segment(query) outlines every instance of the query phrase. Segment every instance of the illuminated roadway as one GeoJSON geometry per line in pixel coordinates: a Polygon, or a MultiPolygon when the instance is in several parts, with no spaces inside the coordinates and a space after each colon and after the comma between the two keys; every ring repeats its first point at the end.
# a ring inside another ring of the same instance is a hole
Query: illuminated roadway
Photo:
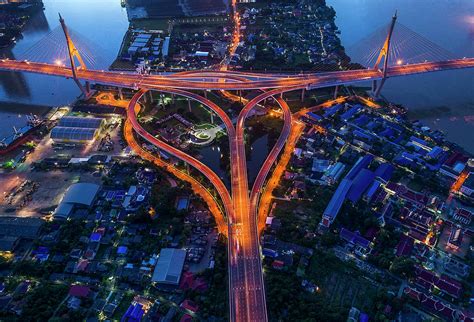
{"type": "MultiPolygon", "coordinates": [[[[230,308],[232,320],[239,321],[243,320],[254,321],[267,320],[265,295],[259,245],[257,213],[258,196],[263,186],[266,177],[285,143],[291,128],[291,113],[287,104],[280,98],[276,99],[284,111],[284,127],[275,147],[271,151],[257,177],[251,193],[252,198],[249,204],[246,161],[243,132],[244,122],[252,109],[264,99],[282,90],[275,90],[264,93],[249,102],[240,114],[237,124],[238,135],[236,135],[233,127],[226,114],[211,102],[195,94],[179,90],[162,89],[161,91],[180,95],[197,100],[217,113],[223,120],[226,126],[231,144],[232,176],[232,196],[234,212],[229,204],[230,199],[226,190],[219,178],[209,169],[199,161],[154,137],[143,129],[139,123],[136,116],[140,109],[139,100],[147,91],[141,89],[130,101],[127,113],[129,117],[127,121],[140,136],[160,149],[188,163],[204,174],[216,188],[224,203],[229,220],[228,236],[229,240],[229,270],[230,308]]],[[[127,142],[133,141],[128,137],[127,142]]],[[[143,156],[149,159],[151,156],[143,156]]],[[[131,136],[126,133],[126,137],[131,136]]]]}
{"type": "MultiPolygon", "coordinates": [[[[105,71],[77,69],[77,77],[82,80],[119,87],[139,89],[157,89],[165,87],[169,88],[191,90],[238,90],[288,88],[297,86],[313,88],[327,87],[364,81],[378,80],[383,78],[383,73],[377,69],[351,70],[311,74],[289,75],[274,74],[264,75],[245,73],[237,74],[224,71],[197,71],[191,74],[143,75],[105,71]],[[247,78],[247,82],[242,82],[236,79],[235,76],[247,78]]],[[[387,73],[387,78],[453,69],[470,68],[474,67],[474,58],[453,60],[438,62],[430,62],[389,67],[387,73]]],[[[71,69],[65,66],[30,62],[25,62],[5,59],[0,61],[0,70],[26,72],[65,77],[72,77],[71,69]]]]}
{"type": "MultiPolygon", "coordinates": [[[[363,81],[371,81],[383,78],[383,73],[376,69],[342,71],[313,74],[286,75],[278,74],[260,74],[241,72],[229,72],[225,70],[188,72],[162,75],[142,75],[104,71],[77,69],[77,77],[82,80],[108,85],[140,90],[131,100],[127,112],[127,123],[126,130],[130,132],[129,123],[138,135],[155,146],[194,167],[210,181],[218,193],[223,205],[228,221],[229,279],[230,321],[267,321],[265,294],[258,237],[258,223],[257,212],[259,199],[265,180],[288,137],[293,123],[291,113],[282,98],[276,98],[283,111],[284,126],[277,143],[266,159],[249,195],[244,133],[245,121],[252,109],[267,97],[276,96],[281,93],[308,88],[319,88],[363,81]],[[140,110],[139,100],[149,90],[155,90],[184,96],[200,102],[215,112],[224,122],[230,143],[231,177],[232,196],[218,176],[203,163],[146,132],[135,117],[140,110]],[[247,103],[239,115],[235,129],[227,114],[214,103],[188,90],[249,90],[251,89],[268,90],[247,103]]],[[[387,78],[437,71],[474,67],[474,58],[466,59],[416,64],[391,67],[387,69],[387,78]]],[[[72,78],[72,70],[65,66],[9,60],[0,60],[0,70],[27,72],[72,78]]],[[[145,151],[141,150],[141,154],[146,155],[145,151]]]]}

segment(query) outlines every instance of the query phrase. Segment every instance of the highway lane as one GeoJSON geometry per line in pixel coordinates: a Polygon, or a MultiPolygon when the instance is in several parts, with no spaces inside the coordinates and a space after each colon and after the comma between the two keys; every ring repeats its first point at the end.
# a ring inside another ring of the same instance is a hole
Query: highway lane
{"type": "MultiPolygon", "coordinates": [[[[139,89],[143,88],[150,89],[167,87],[180,89],[213,90],[239,90],[285,88],[296,86],[302,86],[310,88],[318,88],[364,81],[380,80],[383,76],[382,71],[373,69],[341,71],[321,73],[282,76],[277,78],[258,80],[253,79],[252,73],[246,73],[249,80],[245,82],[238,81],[229,77],[225,82],[220,81],[225,78],[225,72],[221,71],[215,75],[211,73],[204,77],[189,75],[184,77],[177,75],[143,75],[129,74],[105,71],[84,70],[78,69],[77,74],[79,79],[114,86],[139,89]]],[[[388,68],[387,77],[397,77],[422,73],[464,68],[474,68],[474,57],[465,59],[437,62],[430,62],[417,64],[397,66],[388,68]]],[[[2,59],[0,63],[0,70],[18,71],[36,73],[70,78],[73,74],[68,67],[46,64],[2,59]]]]}
{"type": "Polygon", "coordinates": [[[220,233],[227,235],[228,231],[225,215],[221,210],[216,199],[214,197],[201,183],[183,171],[175,167],[171,164],[163,160],[158,156],[153,155],[151,152],[147,151],[140,146],[133,135],[133,128],[130,121],[126,120],[124,127],[124,136],[127,143],[137,155],[145,160],[149,161],[171,173],[181,180],[190,183],[193,190],[196,194],[201,196],[208,206],[216,221],[220,233]]]}
{"type": "MultiPolygon", "coordinates": [[[[213,171],[196,159],[154,137],[143,129],[137,120],[136,116],[140,109],[138,101],[148,90],[141,90],[131,99],[127,112],[127,121],[138,134],[150,143],[194,167],[209,179],[215,187],[219,194],[224,204],[225,210],[230,222],[234,222],[233,207],[230,195],[221,180],[213,171]]],[[[229,275],[229,297],[234,305],[231,308],[231,314],[235,315],[236,321],[241,321],[242,312],[247,310],[249,306],[241,304],[246,303],[247,295],[247,284],[245,284],[246,274],[242,258],[235,255],[239,252],[241,241],[238,240],[242,235],[238,226],[228,225],[228,229],[229,275]],[[233,283],[233,281],[239,281],[239,283],[233,283]]],[[[196,94],[178,90],[162,89],[160,90],[194,99],[209,107],[221,117],[228,131],[229,139],[234,140],[235,136],[235,132],[231,121],[225,113],[217,105],[196,94]]],[[[147,158],[150,157],[141,151],[141,155],[147,158]]]]}
{"type": "Polygon", "coordinates": [[[137,134],[150,143],[162,150],[194,167],[206,177],[215,187],[224,205],[225,211],[228,214],[232,214],[233,211],[231,198],[224,184],[218,176],[210,169],[200,161],[172,146],[156,138],[142,128],[138,121],[136,115],[140,109],[138,102],[143,95],[148,91],[146,90],[141,90],[136,93],[130,102],[127,112],[127,117],[137,134]]]}
{"type": "Polygon", "coordinates": [[[257,217],[257,211],[259,203],[259,197],[261,193],[266,179],[269,173],[279,154],[286,143],[292,128],[293,122],[292,118],[292,114],[288,105],[282,97],[277,97],[277,101],[282,109],[283,113],[283,117],[284,123],[283,128],[277,141],[275,145],[267,157],[258,173],[253,185],[252,189],[250,193],[250,200],[251,210],[256,212],[251,215],[257,217]]]}
{"type": "MultiPolygon", "coordinates": [[[[299,89],[298,87],[290,89],[276,89],[263,93],[250,101],[239,114],[236,126],[236,138],[231,144],[231,154],[236,162],[232,166],[232,198],[234,202],[234,211],[235,221],[233,225],[239,227],[239,234],[236,239],[241,242],[237,256],[242,262],[244,269],[244,279],[237,277],[232,281],[233,287],[244,285],[247,292],[245,309],[236,313],[242,317],[246,316],[246,321],[268,321],[266,306],[265,292],[261,262],[257,219],[258,195],[250,199],[249,195],[244,133],[245,121],[251,111],[262,101],[267,98],[285,91],[299,89]]],[[[284,111],[285,125],[277,145],[271,152],[257,178],[255,188],[259,190],[279,152],[283,146],[291,128],[291,113],[287,105],[282,99],[277,99],[284,111]]],[[[236,316],[233,320],[240,321],[236,316]]]]}

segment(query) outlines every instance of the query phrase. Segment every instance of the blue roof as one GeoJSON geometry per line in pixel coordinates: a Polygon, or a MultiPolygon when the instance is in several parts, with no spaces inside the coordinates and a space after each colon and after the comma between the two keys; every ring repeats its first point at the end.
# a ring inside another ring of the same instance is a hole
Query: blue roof
{"type": "Polygon", "coordinates": [[[403,132],[404,130],[404,128],[398,124],[393,122],[387,121],[385,119],[385,122],[387,125],[388,126],[395,130],[399,132],[403,132]]]}
{"type": "Polygon", "coordinates": [[[368,322],[369,320],[369,316],[365,313],[361,312],[359,318],[359,322],[368,322]]]}
{"type": "Polygon", "coordinates": [[[121,322],[126,322],[124,321],[133,322],[140,322],[144,314],[143,306],[139,303],[135,303],[130,305],[124,315],[121,319],[121,322]]]}
{"type": "Polygon", "coordinates": [[[374,157],[371,155],[366,155],[363,157],[359,158],[359,159],[351,169],[347,175],[346,176],[347,179],[352,180],[353,180],[360,170],[367,167],[372,161],[374,157]]]}
{"type": "Polygon", "coordinates": [[[395,167],[389,163],[383,163],[379,165],[379,166],[375,171],[375,176],[380,178],[385,181],[388,182],[392,176],[395,169],[395,167]]]}
{"type": "Polygon", "coordinates": [[[372,185],[368,188],[366,195],[369,202],[373,197],[377,191],[378,191],[381,184],[381,182],[377,181],[373,181],[372,185]]]}
{"type": "Polygon", "coordinates": [[[374,121],[370,121],[366,126],[367,129],[372,130],[377,126],[377,123],[374,121]]]}
{"type": "Polygon", "coordinates": [[[359,130],[354,130],[353,132],[354,136],[358,137],[359,138],[366,139],[370,141],[374,138],[370,135],[359,130]]]}
{"type": "Polygon", "coordinates": [[[49,254],[49,248],[45,246],[40,246],[36,249],[38,250],[33,251],[34,254],[49,254]]]}
{"type": "Polygon", "coordinates": [[[312,171],[315,172],[324,172],[329,169],[327,168],[330,166],[330,162],[329,160],[313,159],[312,167],[312,171]]]}
{"type": "Polygon", "coordinates": [[[398,144],[399,143],[403,140],[403,135],[399,135],[396,139],[393,140],[393,142],[398,144]]]}
{"type": "Polygon", "coordinates": [[[334,219],[337,215],[341,208],[347,194],[351,186],[352,182],[352,181],[345,178],[341,181],[341,182],[336,190],[333,195],[328,205],[325,210],[323,215],[334,219]]]}
{"type": "Polygon", "coordinates": [[[365,114],[360,115],[357,119],[353,121],[355,125],[361,126],[365,125],[369,121],[369,117],[365,114]]]}
{"type": "Polygon", "coordinates": [[[401,156],[397,156],[393,161],[398,164],[404,166],[409,166],[413,164],[414,162],[411,160],[405,158],[401,156]]]}
{"type": "Polygon", "coordinates": [[[100,241],[102,236],[101,234],[97,232],[93,232],[90,237],[90,241],[94,241],[96,242],[100,241]]]}
{"type": "Polygon", "coordinates": [[[278,252],[276,250],[265,248],[263,248],[262,251],[263,256],[267,257],[276,258],[278,256],[278,252]]]}
{"type": "Polygon", "coordinates": [[[374,180],[375,176],[374,172],[371,171],[367,169],[362,169],[356,176],[353,181],[353,183],[347,195],[347,198],[354,203],[356,203],[369,186],[374,180]]]}
{"type": "Polygon", "coordinates": [[[341,118],[345,121],[349,120],[350,119],[360,110],[362,106],[358,105],[355,105],[349,109],[344,113],[341,116],[341,118]]]}
{"type": "Polygon", "coordinates": [[[325,112],[323,116],[326,118],[333,115],[339,111],[343,106],[344,105],[338,104],[336,105],[331,107],[325,110],[325,112]]]}
{"type": "Polygon", "coordinates": [[[436,146],[426,155],[429,157],[433,159],[437,159],[441,155],[444,150],[438,146],[436,146]]]}
{"type": "Polygon", "coordinates": [[[414,136],[411,136],[410,139],[413,142],[415,142],[424,146],[427,146],[427,142],[425,140],[418,138],[414,136]]]}
{"type": "Polygon", "coordinates": [[[360,236],[359,232],[353,232],[345,228],[342,228],[340,232],[340,237],[348,242],[367,248],[370,244],[370,241],[360,236]]]}
{"type": "Polygon", "coordinates": [[[187,209],[188,208],[189,200],[188,198],[180,198],[178,201],[176,208],[178,211],[187,209]]]}
{"type": "Polygon", "coordinates": [[[398,163],[398,164],[407,166],[410,165],[414,164],[417,157],[413,154],[411,154],[407,152],[402,152],[400,156],[399,154],[394,160],[394,162],[398,163]]]}
{"type": "Polygon", "coordinates": [[[394,136],[395,133],[393,129],[391,128],[387,128],[385,129],[378,134],[379,136],[384,137],[390,137],[394,136]]]}
{"type": "Polygon", "coordinates": [[[308,112],[307,115],[309,117],[316,120],[316,121],[320,121],[323,120],[322,116],[319,115],[312,112],[308,112]]]}
{"type": "Polygon", "coordinates": [[[127,252],[127,247],[125,246],[119,246],[117,250],[117,254],[126,254],[127,252]]]}

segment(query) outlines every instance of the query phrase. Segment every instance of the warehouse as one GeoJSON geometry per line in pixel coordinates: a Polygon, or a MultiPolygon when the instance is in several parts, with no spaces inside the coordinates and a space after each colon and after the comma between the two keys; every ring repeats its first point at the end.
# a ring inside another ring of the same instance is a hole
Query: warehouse
{"type": "Polygon", "coordinates": [[[50,137],[56,142],[72,142],[85,143],[89,142],[93,140],[99,135],[101,130],[105,126],[105,121],[103,118],[77,117],[65,116],[59,121],[57,126],[52,129],[50,137]]]}
{"type": "Polygon", "coordinates": [[[56,209],[54,213],[54,218],[59,219],[66,219],[72,216],[76,210],[81,209],[90,209],[93,205],[100,187],[99,185],[92,183],[77,183],[70,186],[66,192],[60,203],[56,209]]]}
{"type": "Polygon", "coordinates": [[[177,286],[179,283],[185,260],[186,256],[186,251],[181,249],[165,248],[162,249],[153,274],[152,281],[159,284],[164,284],[177,286]]]}
{"type": "Polygon", "coordinates": [[[81,128],[69,127],[64,127],[56,126],[51,132],[51,137],[54,141],[69,142],[73,141],[74,142],[87,142],[95,139],[99,132],[98,129],[81,128]]]}
{"type": "Polygon", "coordinates": [[[66,116],[61,118],[58,124],[59,127],[63,127],[84,128],[90,128],[97,129],[101,128],[105,124],[105,120],[103,118],[83,117],[78,117],[66,116]]]}

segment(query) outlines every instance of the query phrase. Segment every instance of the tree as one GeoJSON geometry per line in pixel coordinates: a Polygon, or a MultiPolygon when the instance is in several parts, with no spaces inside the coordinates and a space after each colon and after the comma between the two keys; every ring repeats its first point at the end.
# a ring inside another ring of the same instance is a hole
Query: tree
{"type": "Polygon", "coordinates": [[[27,296],[26,303],[21,316],[21,321],[48,321],[53,314],[56,308],[66,295],[67,291],[67,285],[46,284],[46,283],[39,286],[31,292],[31,294],[27,296]]]}
{"type": "Polygon", "coordinates": [[[404,256],[400,256],[402,257],[396,257],[393,261],[391,266],[390,267],[390,271],[395,274],[407,278],[412,276],[414,272],[414,266],[415,262],[411,258],[404,256]]]}

